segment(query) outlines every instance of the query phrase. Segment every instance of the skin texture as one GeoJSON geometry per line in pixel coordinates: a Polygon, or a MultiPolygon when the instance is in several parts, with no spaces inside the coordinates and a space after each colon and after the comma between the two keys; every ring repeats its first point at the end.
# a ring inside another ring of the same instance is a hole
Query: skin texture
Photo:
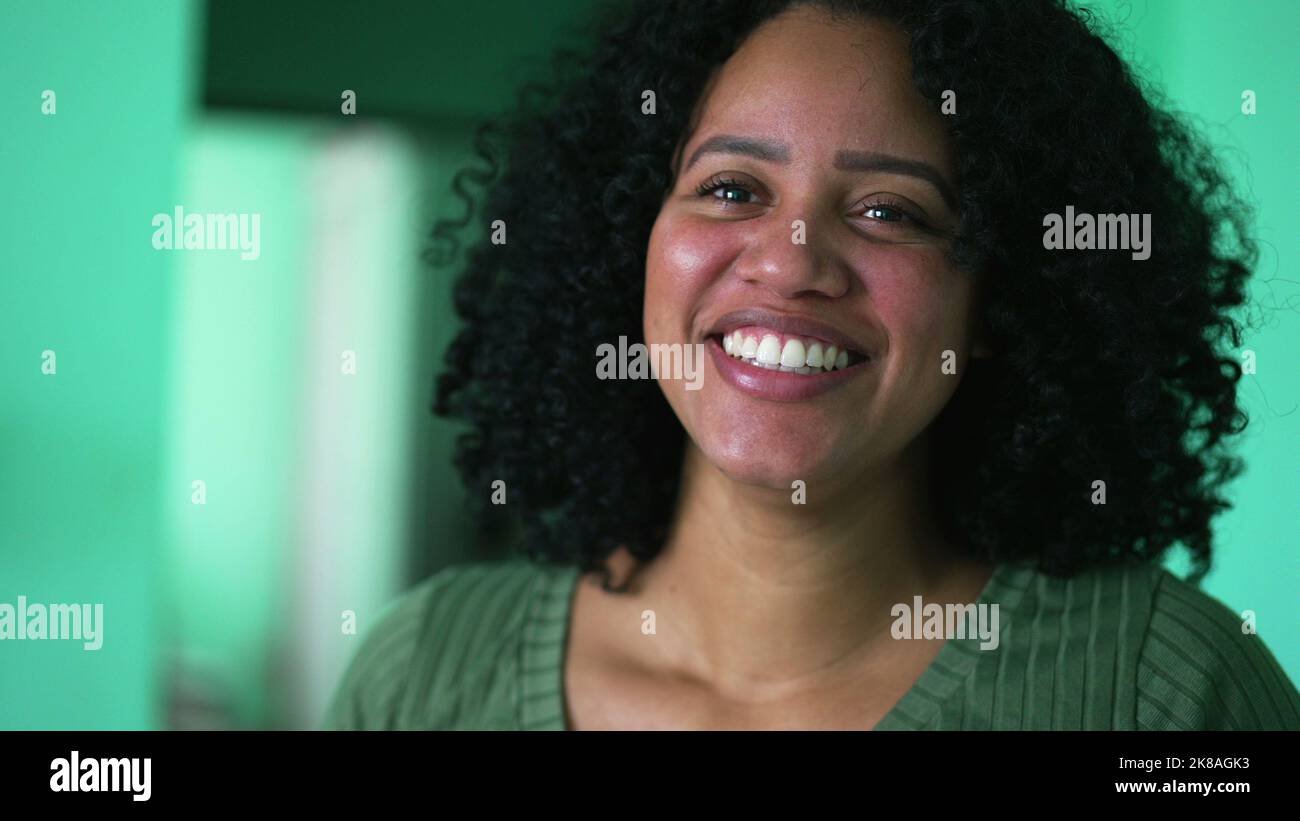
{"type": "Polygon", "coordinates": [[[832,18],[820,9],[795,8],[761,25],[711,79],[678,153],[677,177],[660,210],[647,249],[644,331],[647,343],[702,343],[718,318],[732,310],[755,307],[820,320],[867,344],[874,361],[834,389],[809,399],[786,403],[746,395],[725,381],[707,356],[702,390],[688,392],[681,381],[660,380],[661,389],[688,435],[678,507],[662,554],[634,575],[631,556],[616,552],[610,565],[630,578],[626,595],[606,596],[595,573],[584,577],[575,596],[566,666],[568,721],[574,728],[871,727],[897,702],[938,652],[940,643],[891,640],[889,607],[919,594],[929,602],[973,602],[988,581],[992,565],[963,557],[938,532],[927,492],[926,429],[950,399],[971,356],[984,356],[976,324],[977,282],[948,258],[957,215],[936,185],[907,174],[835,168],[841,151],[885,153],[928,165],[955,189],[952,153],[940,115],[911,84],[907,37],[890,23],[832,18]],[[700,146],[723,134],[783,144],[786,162],[709,151],[684,168],[700,146]],[[656,635],[640,635],[643,611],[655,611],[656,635]],[[792,481],[806,482],[807,504],[791,503],[792,481]],[[722,176],[731,183],[701,197],[696,187],[722,176]],[[807,244],[791,242],[793,220],[807,223],[807,244]],[[955,351],[957,376],[940,369],[944,350],[955,351]]]}

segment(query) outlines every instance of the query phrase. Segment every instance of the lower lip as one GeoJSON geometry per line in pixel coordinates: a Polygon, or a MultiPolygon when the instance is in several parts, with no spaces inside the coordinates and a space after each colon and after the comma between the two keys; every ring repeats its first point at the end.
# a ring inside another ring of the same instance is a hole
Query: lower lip
{"type": "Polygon", "coordinates": [[[706,342],[716,369],[725,381],[743,393],[756,398],[779,401],[800,401],[812,398],[839,387],[870,367],[871,360],[867,360],[845,369],[806,375],[763,368],[727,354],[717,338],[712,337],[706,342]]]}

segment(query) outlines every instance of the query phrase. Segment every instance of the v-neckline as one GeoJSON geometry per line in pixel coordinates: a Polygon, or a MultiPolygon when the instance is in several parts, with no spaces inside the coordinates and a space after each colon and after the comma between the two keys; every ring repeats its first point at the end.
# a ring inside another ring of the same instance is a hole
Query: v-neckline
{"type": "MultiPolygon", "coordinates": [[[[567,730],[564,672],[574,599],[582,573],[577,566],[542,565],[525,612],[519,662],[519,693],[518,716],[521,730],[567,730]]],[[[969,679],[982,652],[978,646],[979,638],[949,639],[905,693],[874,726],[873,730],[910,729],[927,725],[945,700],[969,679]]],[[[998,604],[1001,628],[1024,592],[1023,576],[1031,571],[1025,567],[999,562],[975,602],[977,606],[998,604]]]]}

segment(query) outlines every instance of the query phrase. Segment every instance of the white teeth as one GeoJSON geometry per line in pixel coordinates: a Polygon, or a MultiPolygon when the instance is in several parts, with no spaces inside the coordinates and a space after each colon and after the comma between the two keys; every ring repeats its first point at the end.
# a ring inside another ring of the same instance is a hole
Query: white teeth
{"type": "Polygon", "coordinates": [[[780,353],[780,364],[787,368],[794,369],[805,365],[805,346],[799,339],[791,338],[785,344],[780,353]]]}
{"type": "Polygon", "coordinates": [[[779,335],[765,334],[761,338],[755,335],[744,335],[739,329],[723,337],[720,344],[728,355],[746,360],[751,364],[769,369],[804,374],[814,374],[848,367],[849,359],[848,351],[839,349],[836,345],[823,346],[823,342],[797,338],[788,338],[783,346],[779,335]]]}
{"type": "Polygon", "coordinates": [[[825,350],[822,366],[824,370],[829,371],[835,368],[838,351],[838,349],[835,345],[831,345],[825,350]]]}
{"type": "Polygon", "coordinates": [[[779,340],[775,335],[765,335],[758,346],[756,356],[757,361],[762,364],[773,365],[779,364],[781,357],[781,348],[779,340]]]}
{"type": "Polygon", "coordinates": [[[821,369],[823,362],[823,349],[820,343],[814,342],[807,348],[806,359],[806,364],[808,368],[812,368],[821,369]]]}

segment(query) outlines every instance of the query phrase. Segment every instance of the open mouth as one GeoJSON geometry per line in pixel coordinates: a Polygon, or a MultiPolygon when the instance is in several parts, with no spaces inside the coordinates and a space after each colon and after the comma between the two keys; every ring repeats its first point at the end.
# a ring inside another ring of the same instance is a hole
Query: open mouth
{"type": "Polygon", "coordinates": [[[773,329],[750,325],[729,329],[712,337],[728,355],[758,368],[810,376],[852,368],[868,361],[871,357],[854,349],[838,346],[826,340],[804,335],[784,334],[773,329]]]}

